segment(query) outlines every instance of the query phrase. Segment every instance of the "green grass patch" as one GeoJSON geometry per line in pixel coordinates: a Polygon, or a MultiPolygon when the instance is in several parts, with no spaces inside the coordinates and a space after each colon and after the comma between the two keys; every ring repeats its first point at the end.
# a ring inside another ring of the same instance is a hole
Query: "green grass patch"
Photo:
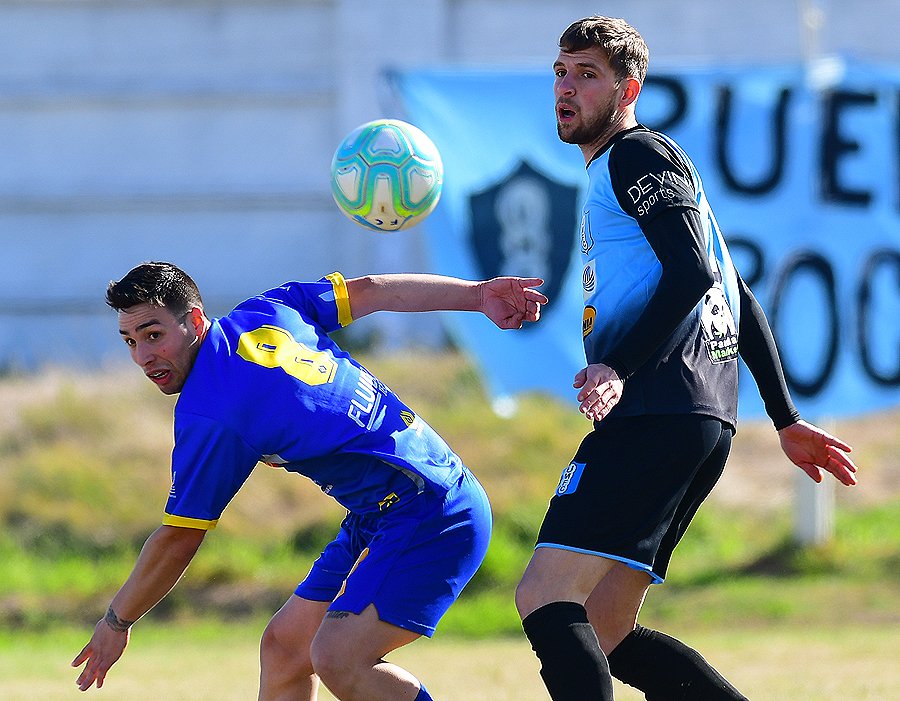
{"type": "MultiPolygon", "coordinates": [[[[162,396],[131,368],[101,376],[53,375],[0,379],[0,390],[11,410],[0,419],[0,630],[48,630],[65,622],[87,624],[97,619],[129,571],[146,536],[159,524],[169,483],[169,461],[172,445],[172,398],[162,396]]],[[[835,539],[824,547],[799,548],[792,542],[790,505],[760,508],[750,498],[740,508],[709,500],[676,551],[666,585],[651,588],[644,612],[650,622],[762,625],[777,621],[810,625],[817,621],[900,621],[900,595],[895,575],[900,567],[900,491],[887,489],[859,502],[838,502],[835,539]]],[[[363,358],[368,366],[444,435],[474,470],[490,495],[496,519],[492,541],[485,563],[440,626],[443,635],[477,637],[521,634],[513,603],[513,591],[527,563],[549,495],[589,425],[570,407],[545,397],[523,396],[513,420],[495,416],[473,367],[459,354],[363,358]]],[[[265,618],[280,606],[337,529],[343,512],[306,479],[260,466],[234,500],[173,593],[150,616],[155,620],[193,620],[224,615],[237,622],[265,618]]],[[[874,430],[872,420],[860,425],[861,436],[871,435],[870,449],[853,438],[860,460],[870,461],[872,474],[889,485],[900,437],[888,418],[886,430],[874,430]]],[[[743,444],[756,466],[775,442],[767,429],[756,443],[743,444]]],[[[752,427],[739,435],[743,441],[755,441],[752,427]]]]}

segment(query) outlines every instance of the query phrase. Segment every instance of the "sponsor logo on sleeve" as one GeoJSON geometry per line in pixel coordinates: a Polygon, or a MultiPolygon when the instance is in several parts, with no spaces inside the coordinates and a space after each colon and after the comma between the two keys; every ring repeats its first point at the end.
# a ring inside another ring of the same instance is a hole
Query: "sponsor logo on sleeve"
{"type": "Polygon", "coordinates": [[[642,217],[648,214],[659,202],[670,202],[676,198],[677,193],[674,187],[678,176],[672,171],[664,171],[660,173],[649,173],[641,177],[632,185],[628,187],[627,192],[632,202],[636,207],[638,216],[642,217]]]}

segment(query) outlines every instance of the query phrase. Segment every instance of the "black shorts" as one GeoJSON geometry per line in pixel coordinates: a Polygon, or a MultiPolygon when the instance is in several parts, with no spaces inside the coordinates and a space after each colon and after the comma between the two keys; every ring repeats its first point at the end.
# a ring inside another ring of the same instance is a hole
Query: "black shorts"
{"type": "Polygon", "coordinates": [[[583,441],[572,462],[564,469],[539,533],[536,547],[555,547],[607,557],[648,573],[655,584],[663,581],[673,551],[697,510],[721,476],[731,445],[734,428],[718,419],[698,414],[626,417],[603,420],[583,441]]]}

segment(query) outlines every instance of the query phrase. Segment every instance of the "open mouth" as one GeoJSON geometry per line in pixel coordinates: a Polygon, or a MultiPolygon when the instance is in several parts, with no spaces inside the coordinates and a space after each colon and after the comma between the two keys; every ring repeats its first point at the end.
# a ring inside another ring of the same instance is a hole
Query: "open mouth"
{"type": "Polygon", "coordinates": [[[170,373],[168,370],[159,370],[147,373],[146,372],[147,377],[152,381],[159,384],[166,380],[170,373]]]}
{"type": "Polygon", "coordinates": [[[564,120],[569,120],[575,117],[575,111],[567,107],[561,106],[557,108],[557,114],[559,119],[564,120]]]}

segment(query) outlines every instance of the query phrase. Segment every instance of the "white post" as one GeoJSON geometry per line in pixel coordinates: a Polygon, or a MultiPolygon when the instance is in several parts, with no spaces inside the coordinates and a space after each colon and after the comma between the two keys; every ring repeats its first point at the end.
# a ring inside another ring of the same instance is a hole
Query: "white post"
{"type": "MultiPolygon", "coordinates": [[[[810,546],[822,545],[831,541],[834,535],[835,491],[835,479],[826,472],[821,483],[816,483],[802,470],[797,469],[795,484],[794,538],[799,545],[810,546]]],[[[827,417],[818,422],[819,426],[834,436],[835,430],[835,422],[833,418],[827,417]]]]}
{"type": "Polygon", "coordinates": [[[834,534],[835,490],[833,477],[826,475],[822,483],[816,483],[801,470],[797,470],[795,491],[794,538],[798,544],[806,546],[822,545],[830,542],[834,534]]]}
{"type": "MultiPolygon", "coordinates": [[[[794,541],[800,545],[809,546],[821,545],[830,542],[834,534],[835,491],[833,478],[829,474],[825,475],[822,483],[816,483],[798,468],[795,480],[794,541]]],[[[812,89],[818,91],[826,91],[837,78],[836,65],[825,58],[822,49],[822,31],[829,17],[818,0],[796,0],[799,15],[801,50],[806,66],[807,78],[812,89]]],[[[818,424],[833,434],[833,419],[828,418],[818,424]]]]}

